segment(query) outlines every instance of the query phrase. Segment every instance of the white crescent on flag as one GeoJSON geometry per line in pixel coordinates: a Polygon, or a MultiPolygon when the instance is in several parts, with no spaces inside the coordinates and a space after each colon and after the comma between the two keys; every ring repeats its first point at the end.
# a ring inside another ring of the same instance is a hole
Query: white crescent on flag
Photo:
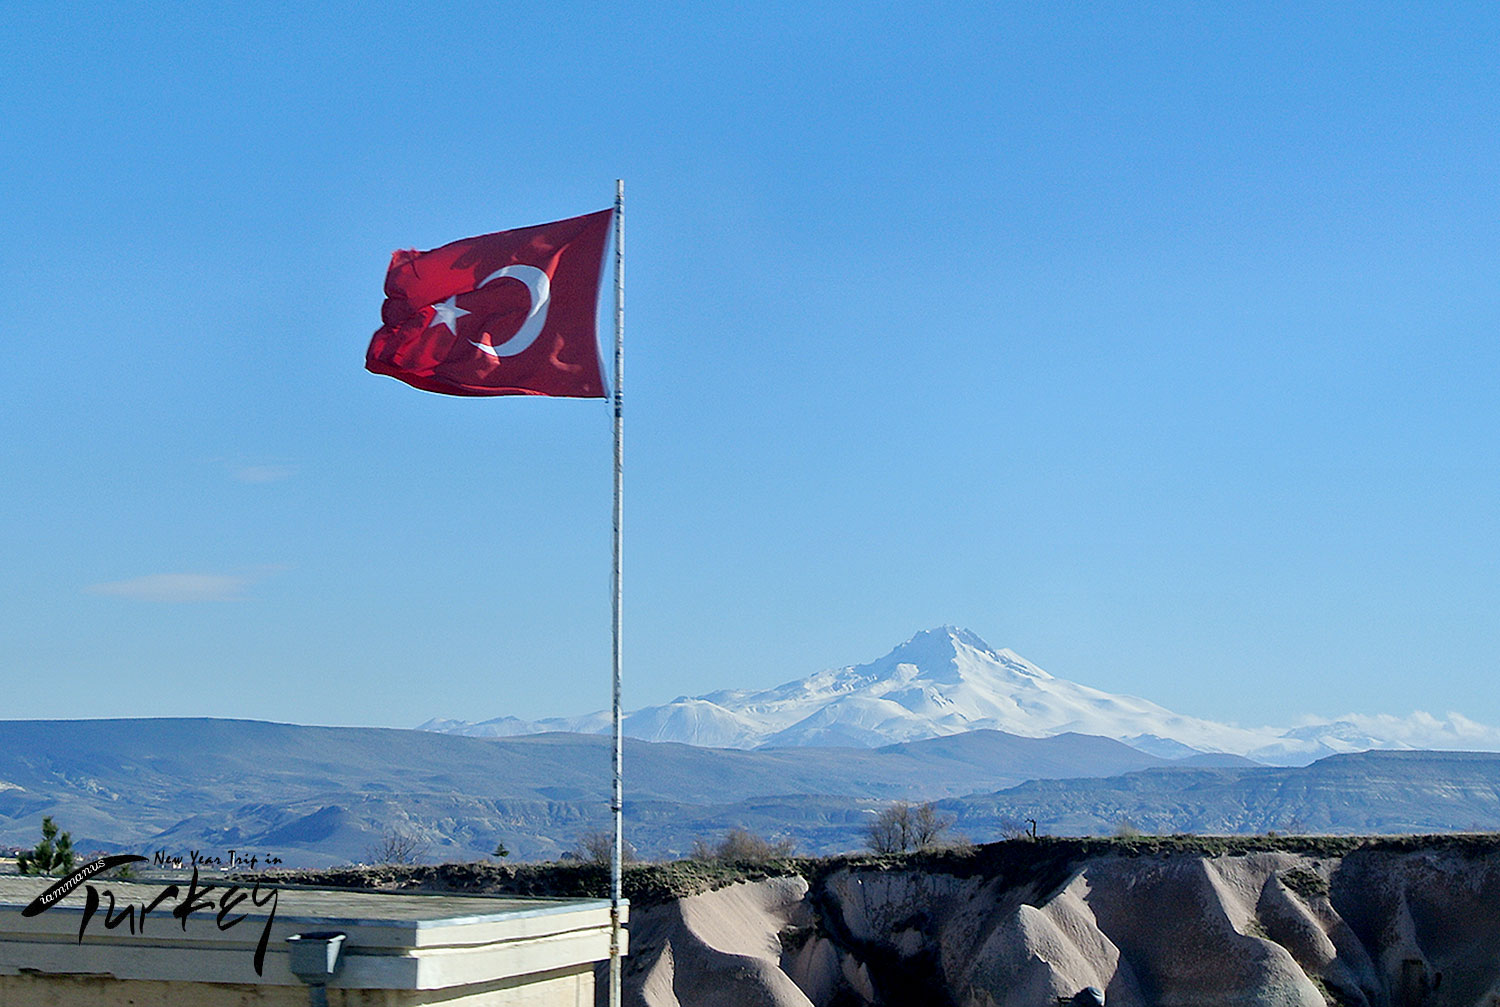
{"type": "Polygon", "coordinates": [[[495,272],[478,284],[476,290],[500,278],[513,278],[525,284],[530,293],[531,305],[526,320],[515,334],[497,346],[471,340],[471,344],[492,357],[499,358],[516,356],[529,348],[541,332],[546,320],[548,306],[550,301],[550,278],[546,272],[536,267],[524,265],[512,265],[495,272]]]}

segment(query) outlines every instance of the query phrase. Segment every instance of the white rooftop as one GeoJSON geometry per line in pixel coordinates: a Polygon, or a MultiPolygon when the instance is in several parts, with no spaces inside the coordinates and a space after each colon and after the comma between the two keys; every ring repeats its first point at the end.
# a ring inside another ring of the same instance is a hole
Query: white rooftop
{"type": "Polygon", "coordinates": [[[187,880],[131,882],[92,879],[37,915],[23,916],[23,909],[59,879],[0,875],[0,975],[21,973],[109,975],[119,979],[285,985],[301,985],[290,969],[287,936],[311,932],[346,933],[343,964],[329,988],[412,990],[443,989],[579,967],[608,958],[609,906],[608,900],[531,898],[255,886],[214,876],[201,879],[189,913],[190,884],[187,880]],[[261,946],[262,968],[258,975],[254,963],[261,946]]]}

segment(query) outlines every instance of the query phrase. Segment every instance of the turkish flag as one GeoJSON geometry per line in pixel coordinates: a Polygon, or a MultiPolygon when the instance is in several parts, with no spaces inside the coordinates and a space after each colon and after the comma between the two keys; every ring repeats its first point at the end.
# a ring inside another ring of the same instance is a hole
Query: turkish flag
{"type": "Polygon", "coordinates": [[[420,389],[445,394],[475,396],[521,394],[593,398],[606,396],[596,317],[604,270],[604,255],[615,211],[605,210],[565,220],[460,240],[427,252],[395,251],[386,277],[382,327],[373,335],[365,365],[370,372],[391,376],[420,389]]]}

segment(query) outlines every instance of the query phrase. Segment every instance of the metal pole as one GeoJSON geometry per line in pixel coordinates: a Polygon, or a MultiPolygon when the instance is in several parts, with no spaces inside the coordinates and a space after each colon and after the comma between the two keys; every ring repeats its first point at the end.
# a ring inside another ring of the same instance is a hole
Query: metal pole
{"type": "Polygon", "coordinates": [[[611,864],[611,934],[610,938],[609,1007],[621,1007],[620,913],[622,897],[623,824],[621,676],[622,597],[623,453],[624,219],[624,180],[617,180],[615,207],[615,340],[614,371],[613,563],[612,652],[613,789],[612,793],[613,833],[611,864]]]}

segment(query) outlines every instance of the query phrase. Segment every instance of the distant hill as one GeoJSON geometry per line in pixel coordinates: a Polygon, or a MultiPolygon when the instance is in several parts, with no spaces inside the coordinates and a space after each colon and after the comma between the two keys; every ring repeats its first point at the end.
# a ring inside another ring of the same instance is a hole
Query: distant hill
{"type": "MultiPolygon", "coordinates": [[[[52,814],[79,846],[185,853],[189,849],[265,848],[291,862],[326,863],[357,859],[385,832],[396,831],[424,838],[435,857],[470,858],[488,854],[501,840],[520,857],[558,856],[586,832],[606,827],[610,772],[610,741],[601,736],[556,734],[506,739],[485,739],[406,730],[311,727],[251,721],[195,719],[0,722],[0,845],[34,843],[41,816],[52,814]]],[[[1036,739],[983,731],[873,749],[805,749],[751,752],[629,741],[625,750],[628,800],[640,819],[664,823],[659,832],[642,831],[634,841],[655,850],[687,849],[696,836],[724,832],[703,810],[763,799],[768,792],[876,802],[902,797],[927,799],[1010,786],[1032,778],[1109,775],[1166,763],[1108,739],[1075,735],[1036,739]]]]}
{"type": "MultiPolygon", "coordinates": [[[[33,845],[42,815],[52,815],[80,847],[175,855],[276,854],[288,865],[318,866],[357,861],[384,835],[395,832],[424,841],[432,860],[472,860],[488,855],[501,841],[520,859],[556,858],[608,822],[610,742],[601,736],[556,734],[495,740],[389,729],[311,727],[235,720],[0,721],[0,845],[33,845]]],[[[625,752],[628,835],[638,849],[649,857],[685,856],[696,838],[716,840],[734,825],[793,842],[806,854],[859,849],[872,816],[891,799],[934,800],[957,818],[957,831],[978,842],[1000,837],[1034,818],[1048,834],[1106,834],[1126,826],[1148,832],[1262,832],[1267,830],[1376,833],[1500,828],[1500,753],[1376,752],[1332,757],[1303,768],[1171,763],[1109,739],[1077,734],[1028,739],[996,731],[978,731],[876,748],[802,748],[741,751],[629,740],[625,752]]]]}
{"type": "Polygon", "coordinates": [[[1154,768],[1101,779],[1036,780],[989,795],[972,795],[941,803],[958,818],[958,827],[985,835],[1033,818],[1054,835],[1086,835],[1133,829],[1152,834],[1240,834],[1276,831],[1295,833],[1386,834],[1500,830],[1500,753],[1387,751],[1331,756],[1306,767],[1154,768]]]}

